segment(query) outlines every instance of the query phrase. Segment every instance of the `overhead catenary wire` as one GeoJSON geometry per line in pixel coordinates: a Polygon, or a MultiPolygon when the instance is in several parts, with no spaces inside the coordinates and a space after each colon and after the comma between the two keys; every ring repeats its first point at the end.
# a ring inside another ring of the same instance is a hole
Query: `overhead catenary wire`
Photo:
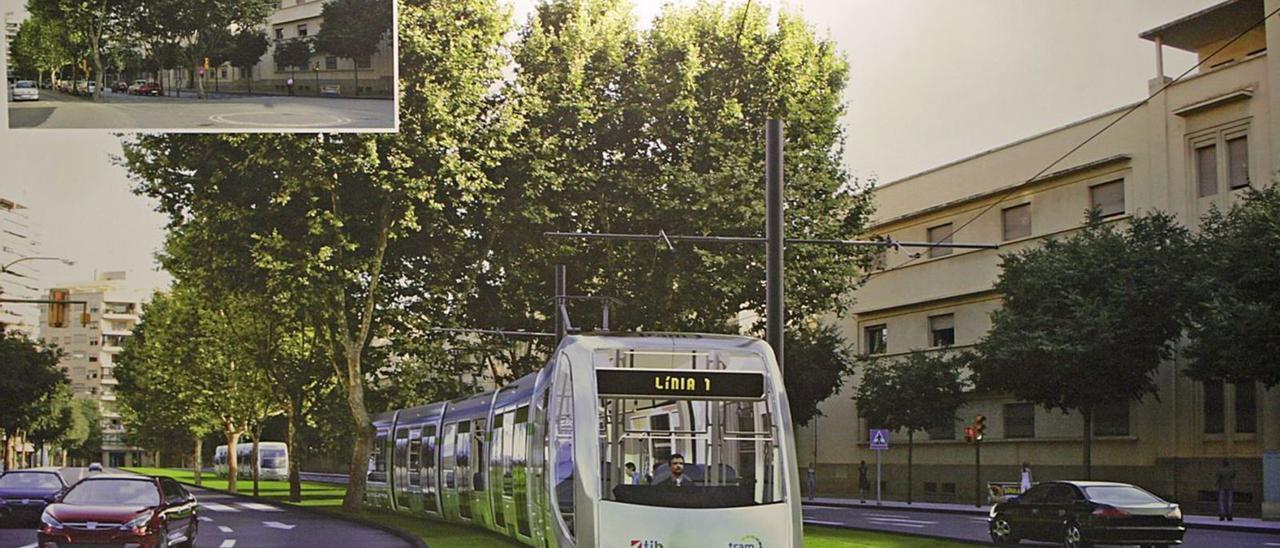
{"type": "MultiPolygon", "coordinates": [[[[1014,185],[999,194],[997,200],[993,202],[938,241],[943,242],[949,240],[956,234],[1008,199],[1024,185],[1035,180],[1089,143],[1159,95],[1256,28],[1264,23],[1270,18],[1280,12],[1280,7],[1260,19],[1246,29],[1236,35],[1175,78],[1167,82],[1144,99],[1132,105],[1117,117],[1063,154],[1020,184],[1014,185]]],[[[905,267],[923,257],[919,254],[914,254],[909,260],[895,267],[881,271],[881,273],[905,267]]]]}

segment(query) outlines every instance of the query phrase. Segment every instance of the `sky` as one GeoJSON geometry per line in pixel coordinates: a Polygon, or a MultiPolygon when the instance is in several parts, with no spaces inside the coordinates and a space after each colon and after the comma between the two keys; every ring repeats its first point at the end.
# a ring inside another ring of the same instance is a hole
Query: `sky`
{"type": "MultiPolygon", "coordinates": [[[[772,8],[799,11],[821,35],[831,37],[850,62],[850,80],[846,93],[847,167],[858,179],[876,179],[882,184],[1145,98],[1148,80],[1155,76],[1155,46],[1137,37],[1140,32],[1214,4],[1217,0],[752,0],[772,8]]],[[[111,159],[120,154],[120,138],[101,131],[61,130],[8,130],[7,112],[0,108],[0,195],[28,206],[45,254],[76,260],[76,266],[41,263],[45,286],[94,278],[96,272],[127,269],[130,280],[143,288],[164,287],[170,279],[155,267],[154,256],[162,241],[164,220],[148,201],[131,193],[128,174],[111,159]]],[[[1165,47],[1165,73],[1174,77],[1195,63],[1192,55],[1165,47]]],[[[642,26],[662,10],[663,1],[637,0],[635,13],[642,26]]],[[[524,21],[538,0],[512,0],[518,21],[524,21]]],[[[21,0],[0,0],[0,13],[20,10],[21,0]]]]}

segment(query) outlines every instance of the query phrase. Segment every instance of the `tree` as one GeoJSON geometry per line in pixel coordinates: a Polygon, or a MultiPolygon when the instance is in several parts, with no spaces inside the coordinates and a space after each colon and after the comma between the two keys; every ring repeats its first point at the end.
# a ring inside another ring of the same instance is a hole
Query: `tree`
{"type": "Polygon", "coordinates": [[[73,400],[73,426],[65,441],[64,449],[68,457],[82,463],[86,463],[99,460],[103,437],[99,404],[94,398],[78,397],[73,400]]]}
{"type": "Polygon", "coordinates": [[[506,29],[493,0],[473,0],[458,2],[405,2],[401,10],[401,57],[402,67],[401,132],[393,135],[141,135],[125,147],[126,163],[137,179],[136,192],[154,198],[171,220],[163,265],[178,278],[211,279],[250,292],[290,296],[285,301],[315,332],[346,401],[352,446],[350,480],[343,507],[356,511],[363,502],[367,465],[373,434],[365,399],[366,375],[379,365],[365,362],[374,333],[381,332],[385,311],[401,307],[401,286],[430,287],[419,299],[448,295],[476,264],[459,262],[473,254],[465,227],[474,227],[465,209],[488,189],[484,170],[493,162],[494,143],[503,139],[504,117],[493,115],[492,87],[505,65],[497,50],[506,29]]]}
{"type": "MultiPolygon", "coordinates": [[[[53,393],[45,399],[43,412],[38,415],[26,432],[27,439],[34,444],[37,453],[44,457],[46,446],[58,441],[72,429],[74,425],[72,394],[70,388],[67,384],[58,384],[53,393]]],[[[48,461],[39,463],[42,467],[49,465],[48,461]]]]}
{"type": "Polygon", "coordinates": [[[296,38],[285,40],[276,40],[273,55],[273,59],[276,66],[289,67],[291,72],[291,78],[296,77],[296,69],[301,68],[305,69],[308,65],[313,54],[311,41],[304,38],[296,38]]]}
{"type": "Polygon", "coordinates": [[[973,366],[980,389],[1013,394],[1018,399],[1065,412],[1079,411],[1083,417],[1083,458],[1086,478],[1090,478],[1094,407],[1102,402],[1129,402],[1157,392],[1155,374],[1161,362],[1170,357],[1192,303],[1191,279],[1196,267],[1189,232],[1166,213],[1137,216],[1123,230],[1100,218],[1096,211],[1090,211],[1085,229],[1067,238],[1046,240],[1045,245],[1002,256],[1002,273],[995,287],[1003,296],[1003,307],[992,315],[992,328],[977,345],[978,357],[973,366]]]}
{"type": "Polygon", "coordinates": [[[1280,271],[1280,199],[1280,187],[1274,185],[1261,189],[1247,189],[1242,200],[1225,213],[1215,208],[1202,219],[1201,230],[1194,253],[1203,260],[1195,292],[1201,296],[1190,317],[1186,354],[1191,360],[1185,373],[1200,381],[1258,382],[1268,388],[1280,384],[1280,365],[1275,358],[1280,352],[1280,337],[1274,327],[1280,323],[1280,286],[1276,282],[1276,273],[1280,271]]]}
{"type": "Polygon", "coordinates": [[[67,380],[57,366],[62,352],[56,348],[34,342],[21,333],[5,332],[0,335],[0,377],[6,380],[0,384],[0,409],[4,410],[0,415],[0,434],[4,435],[3,461],[6,471],[14,467],[12,443],[19,431],[26,431],[35,426],[40,417],[48,412],[53,401],[62,393],[60,388],[67,380]]]}
{"type": "Polygon", "coordinates": [[[266,52],[269,46],[269,42],[264,32],[247,29],[243,29],[235,34],[232,46],[227,53],[227,60],[232,66],[239,67],[245,75],[248,92],[252,94],[252,69],[266,52]]]}
{"type": "Polygon", "coordinates": [[[814,417],[823,415],[817,406],[824,400],[839,391],[845,379],[854,373],[853,351],[836,326],[803,324],[787,330],[784,345],[788,365],[783,371],[792,420],[798,426],[807,425],[814,417]]]}
{"type": "Polygon", "coordinates": [[[130,0],[28,0],[28,9],[36,16],[65,22],[66,27],[84,34],[88,57],[92,60],[95,85],[94,100],[100,100],[104,81],[104,71],[103,54],[106,47],[122,29],[127,28],[126,22],[129,14],[130,0]]]}
{"type": "Polygon", "coordinates": [[[962,370],[970,357],[964,353],[947,355],[942,352],[916,350],[902,357],[870,359],[863,369],[863,376],[854,396],[859,414],[873,427],[894,430],[906,429],[908,437],[907,503],[912,503],[913,487],[912,483],[914,432],[955,425],[957,408],[962,404],[965,385],[962,379],[962,370]]]}
{"type": "Polygon", "coordinates": [[[321,17],[325,22],[316,36],[316,49],[320,52],[352,60],[357,97],[360,93],[358,74],[360,60],[369,57],[378,52],[381,45],[390,33],[392,26],[392,4],[384,0],[333,0],[323,5],[321,17]]]}
{"type": "Polygon", "coordinates": [[[72,42],[76,35],[60,21],[38,13],[33,15],[21,24],[11,46],[14,64],[22,69],[48,75],[53,84],[58,70],[70,63],[74,60],[72,42]]]}
{"type": "MultiPolygon", "coordinates": [[[[613,329],[740,332],[728,319],[748,316],[747,332],[762,333],[765,298],[764,247],[753,245],[721,246],[676,245],[674,251],[637,244],[547,241],[544,231],[624,232],[755,236],[764,226],[763,129],[768,118],[786,119],[789,237],[852,238],[865,231],[872,202],[841,165],[844,135],[839,122],[848,68],[830,40],[822,40],[794,14],[782,12],[773,26],[767,7],[702,3],[694,7],[667,6],[648,32],[640,33],[628,3],[615,0],[559,0],[540,4],[514,47],[516,78],[503,92],[521,125],[493,177],[500,185],[480,214],[484,231],[476,243],[488,266],[475,274],[475,295],[467,300],[466,325],[547,331],[551,316],[547,301],[552,292],[552,264],[572,264],[569,274],[573,293],[613,296],[626,303],[613,317],[613,329]]],[[[870,251],[810,246],[788,247],[788,310],[794,326],[845,309],[870,251]]],[[[594,303],[573,306],[575,324],[586,330],[596,327],[594,303]]]]}

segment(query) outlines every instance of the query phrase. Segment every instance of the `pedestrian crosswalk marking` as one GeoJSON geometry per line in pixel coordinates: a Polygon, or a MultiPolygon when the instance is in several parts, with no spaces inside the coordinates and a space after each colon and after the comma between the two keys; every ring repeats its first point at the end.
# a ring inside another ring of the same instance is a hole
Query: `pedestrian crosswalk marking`
{"type": "Polygon", "coordinates": [[[198,520],[202,522],[210,522],[214,521],[212,519],[205,516],[200,516],[199,515],[198,520]]]}
{"type": "Polygon", "coordinates": [[[227,539],[222,541],[218,548],[233,548],[236,544],[236,539],[227,539]]]}
{"type": "Polygon", "coordinates": [[[279,512],[284,510],[270,505],[260,503],[250,502],[241,502],[237,503],[239,506],[253,510],[256,510],[270,512],[279,512]]]}
{"type": "Polygon", "coordinates": [[[223,525],[219,525],[221,526],[218,526],[219,530],[224,533],[231,533],[234,531],[231,527],[223,525]]]}
{"type": "Polygon", "coordinates": [[[200,505],[208,509],[219,512],[240,512],[241,510],[237,508],[219,503],[213,502],[204,502],[200,505]]]}

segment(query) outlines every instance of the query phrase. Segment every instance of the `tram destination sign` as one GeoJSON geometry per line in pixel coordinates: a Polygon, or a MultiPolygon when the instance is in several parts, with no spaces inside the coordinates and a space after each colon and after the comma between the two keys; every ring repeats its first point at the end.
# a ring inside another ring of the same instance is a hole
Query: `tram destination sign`
{"type": "Polygon", "coordinates": [[[596,374],[599,397],[621,397],[667,399],[760,399],[764,397],[764,374],[760,372],[701,370],[641,369],[597,369],[596,374]]]}

